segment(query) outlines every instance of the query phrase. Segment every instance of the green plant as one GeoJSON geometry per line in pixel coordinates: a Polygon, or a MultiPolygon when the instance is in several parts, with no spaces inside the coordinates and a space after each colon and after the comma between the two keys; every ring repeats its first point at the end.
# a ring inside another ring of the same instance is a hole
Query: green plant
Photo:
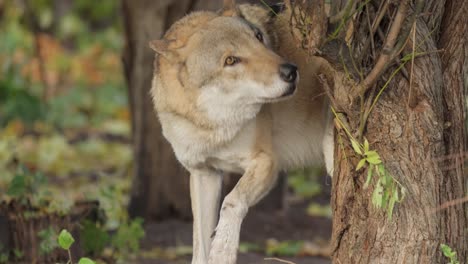
{"type": "Polygon", "coordinates": [[[285,241],[279,242],[275,240],[269,240],[271,241],[267,241],[267,243],[265,251],[266,255],[271,256],[277,255],[282,256],[296,256],[301,250],[305,242],[301,241],[285,241]]]}
{"type": "Polygon", "coordinates": [[[320,175],[321,171],[312,169],[305,169],[303,170],[298,170],[291,172],[287,179],[288,184],[293,190],[295,194],[301,197],[308,198],[315,196],[321,192],[321,186],[318,181],[318,175],[320,175]]]}
{"type": "Polygon", "coordinates": [[[368,139],[364,139],[364,143],[361,145],[353,138],[351,138],[351,144],[354,151],[361,156],[361,159],[356,166],[356,170],[359,170],[367,165],[367,177],[364,185],[364,189],[367,189],[375,174],[377,177],[377,181],[375,185],[371,200],[373,205],[378,208],[386,208],[389,219],[391,219],[393,214],[393,210],[396,203],[402,201],[406,192],[405,188],[394,178],[390,174],[386,169],[382,162],[379,154],[374,150],[370,150],[368,139]]]}
{"type": "Polygon", "coordinates": [[[106,231],[100,224],[87,220],[83,221],[80,236],[82,240],[82,244],[85,254],[90,255],[99,255],[104,249],[107,244],[110,240],[109,234],[106,231]]]}
{"type": "Polygon", "coordinates": [[[460,263],[457,258],[457,252],[455,251],[449,246],[445,244],[441,244],[440,247],[440,248],[443,253],[445,257],[449,258],[450,261],[449,264],[460,264],[460,263]]]}
{"type": "Polygon", "coordinates": [[[39,250],[39,254],[42,255],[48,254],[58,247],[58,246],[57,242],[55,238],[57,235],[56,231],[51,227],[49,227],[38,232],[38,236],[40,239],[39,250]]]}
{"type": "Polygon", "coordinates": [[[129,222],[123,222],[119,227],[116,234],[112,237],[112,244],[123,258],[126,258],[128,255],[137,253],[139,249],[139,243],[140,239],[144,237],[145,233],[142,225],[144,220],[140,218],[136,218],[129,222]]]}
{"type": "MultiPolygon", "coordinates": [[[[62,249],[67,250],[69,257],[67,264],[73,264],[70,248],[74,242],[75,241],[72,235],[65,229],[63,229],[60,233],[57,239],[59,245],[62,249]]],[[[78,264],[95,264],[95,262],[88,258],[84,257],[79,260],[78,264]]]]}
{"type": "Polygon", "coordinates": [[[6,253],[4,250],[4,245],[0,243],[0,262],[1,264],[6,263],[7,263],[9,259],[9,255],[7,251],[6,253]]]}
{"type": "Polygon", "coordinates": [[[20,259],[24,256],[24,252],[22,250],[15,248],[14,250],[13,248],[13,253],[16,259],[20,259]]]}
{"type": "Polygon", "coordinates": [[[367,177],[364,185],[364,189],[367,189],[373,178],[375,173],[377,176],[377,181],[374,187],[371,200],[373,205],[378,208],[387,209],[388,218],[391,219],[393,214],[393,210],[396,203],[400,203],[404,198],[406,191],[405,187],[394,178],[391,175],[385,167],[377,151],[370,149],[368,140],[364,138],[364,143],[360,144],[352,134],[342,120],[340,115],[332,108],[332,111],[339,125],[343,128],[351,143],[352,148],[357,155],[361,158],[356,166],[356,170],[359,170],[364,167],[367,167],[367,177]]]}
{"type": "Polygon", "coordinates": [[[8,259],[8,254],[3,252],[1,253],[0,254],[0,263],[7,263],[7,262],[9,258],[8,259]]]}
{"type": "Polygon", "coordinates": [[[7,190],[7,194],[12,197],[21,200],[28,198],[30,198],[31,194],[36,193],[41,186],[47,183],[46,177],[40,172],[33,173],[28,170],[25,166],[20,165],[15,175],[11,181],[9,185],[7,190]]]}

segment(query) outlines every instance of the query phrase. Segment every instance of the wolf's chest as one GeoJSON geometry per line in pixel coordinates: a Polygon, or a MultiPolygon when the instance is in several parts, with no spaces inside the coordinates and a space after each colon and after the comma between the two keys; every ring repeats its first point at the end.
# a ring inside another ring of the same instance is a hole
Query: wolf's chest
{"type": "Polygon", "coordinates": [[[255,122],[252,123],[243,128],[230,142],[221,146],[206,154],[206,164],[211,167],[226,172],[243,173],[251,161],[254,150],[255,142],[255,122]]]}

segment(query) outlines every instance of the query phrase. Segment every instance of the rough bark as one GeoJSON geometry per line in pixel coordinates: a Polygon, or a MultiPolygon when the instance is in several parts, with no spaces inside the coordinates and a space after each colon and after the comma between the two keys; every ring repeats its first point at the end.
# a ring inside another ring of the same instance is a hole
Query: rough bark
{"type": "MultiPolygon", "coordinates": [[[[467,65],[466,32],[467,2],[446,1],[445,12],[432,10],[435,16],[444,20],[421,18],[417,19],[416,45],[420,45],[418,51],[431,52],[415,59],[412,75],[407,78],[399,73],[390,83],[369,117],[364,135],[369,141],[372,149],[377,150],[390,174],[407,189],[407,195],[401,204],[397,204],[391,220],[381,209],[374,208],[371,202],[372,188],[363,189],[367,170],[354,171],[359,159],[352,150],[342,130],[337,134],[337,142],[344,142],[344,146],[337,143],[335,150],[335,169],[332,194],[333,222],[332,246],[334,263],[443,263],[448,261],[442,255],[439,247],[441,242],[447,244],[457,251],[461,264],[466,260],[468,248],[466,234],[467,226],[466,205],[461,204],[440,210],[443,203],[466,196],[466,176],[463,172],[464,132],[464,106],[467,65]],[[429,32],[440,27],[440,41],[438,34],[429,32]],[[445,48],[443,53],[435,52],[438,48],[445,48]]],[[[353,131],[358,131],[358,111],[355,106],[343,110],[353,131]]],[[[405,46],[403,54],[412,53],[412,39],[405,46]]],[[[335,98],[339,101],[344,88],[335,87],[335,98]]],[[[429,0],[426,9],[441,5],[429,0]]],[[[406,73],[411,73],[411,63],[405,65],[406,73]]],[[[376,87],[382,87],[382,81],[376,87]]],[[[387,73],[396,69],[392,68],[387,73]]]]}
{"type": "MultiPolygon", "coordinates": [[[[443,50],[441,55],[444,83],[443,95],[444,111],[444,129],[445,157],[439,161],[444,173],[439,182],[440,198],[441,205],[467,195],[467,177],[463,162],[468,158],[465,152],[466,142],[466,107],[465,102],[467,94],[465,89],[468,84],[468,43],[466,35],[468,31],[468,5],[464,0],[461,6],[459,1],[448,0],[446,4],[442,24],[442,30],[439,42],[439,48],[443,50]]],[[[458,254],[461,262],[468,259],[466,248],[468,248],[468,204],[467,202],[441,209],[441,242],[458,247],[456,248],[465,248],[465,251],[460,250],[458,254]]]]}

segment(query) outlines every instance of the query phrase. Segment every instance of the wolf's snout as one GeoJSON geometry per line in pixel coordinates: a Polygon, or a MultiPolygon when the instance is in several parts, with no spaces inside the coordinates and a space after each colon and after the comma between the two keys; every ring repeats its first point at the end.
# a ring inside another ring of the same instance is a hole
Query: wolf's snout
{"type": "Polygon", "coordinates": [[[296,81],[297,75],[297,66],[293,65],[295,64],[287,63],[283,63],[285,64],[281,64],[280,67],[279,71],[281,79],[289,83],[293,83],[296,81]]]}

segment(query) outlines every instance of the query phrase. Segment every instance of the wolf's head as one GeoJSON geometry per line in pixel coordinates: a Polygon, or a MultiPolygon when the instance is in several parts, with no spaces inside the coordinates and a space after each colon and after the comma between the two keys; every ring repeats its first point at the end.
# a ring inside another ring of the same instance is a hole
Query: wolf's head
{"type": "Polygon", "coordinates": [[[258,13],[258,17],[249,21],[235,5],[233,0],[225,2],[224,8],[219,13],[205,12],[197,12],[187,16],[175,23],[165,35],[163,39],[151,41],[150,46],[158,55],[156,59],[156,69],[152,92],[158,112],[174,112],[199,123],[206,120],[214,124],[229,122],[241,122],[254,117],[258,112],[262,104],[277,101],[291,96],[295,92],[298,76],[297,67],[279,56],[271,48],[271,37],[266,30],[267,25],[260,24],[269,16],[268,11],[252,6],[243,8],[252,13],[252,8],[258,13]]]}

